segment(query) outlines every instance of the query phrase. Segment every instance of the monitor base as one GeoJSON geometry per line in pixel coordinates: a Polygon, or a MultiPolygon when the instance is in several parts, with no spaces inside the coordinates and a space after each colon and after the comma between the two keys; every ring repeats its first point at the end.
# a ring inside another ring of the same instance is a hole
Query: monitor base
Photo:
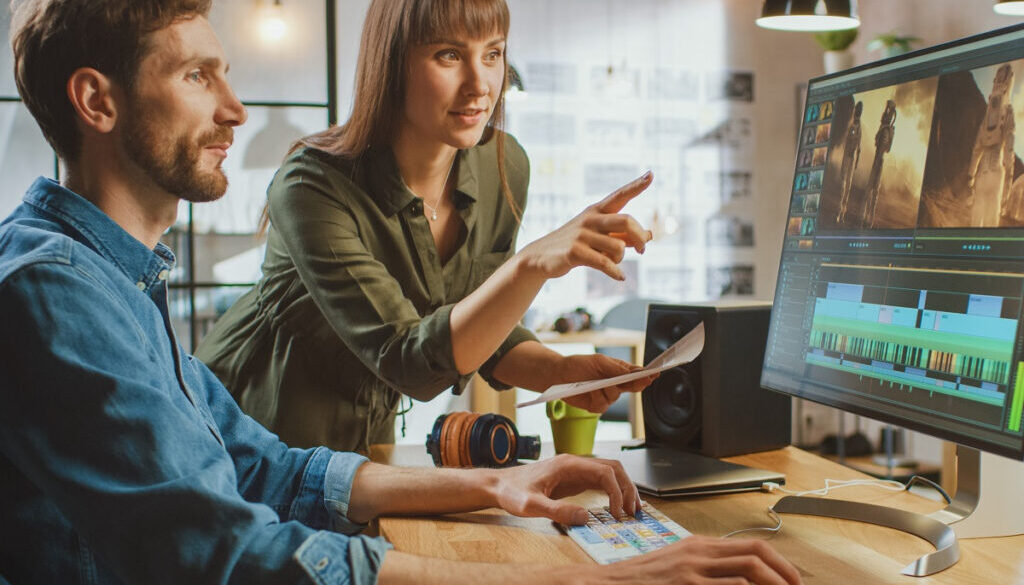
{"type": "Polygon", "coordinates": [[[931,543],[937,550],[923,556],[903,569],[902,573],[911,576],[925,576],[944,570],[959,561],[959,548],[956,534],[946,523],[922,514],[908,512],[894,508],[850,501],[800,496],[787,496],[780,499],[772,508],[775,512],[811,515],[865,522],[900,530],[917,536],[931,543]]]}
{"type": "Polygon", "coordinates": [[[1019,489],[1024,483],[1024,463],[959,445],[957,449],[957,492],[951,503],[945,508],[929,515],[918,514],[887,507],[848,501],[814,497],[788,496],[781,499],[772,507],[775,512],[802,514],[866,522],[907,532],[930,542],[937,550],[926,555],[904,568],[901,573],[912,576],[925,576],[947,569],[959,560],[958,538],[1000,537],[1024,534],[1024,509],[1019,504],[1019,489]]]}

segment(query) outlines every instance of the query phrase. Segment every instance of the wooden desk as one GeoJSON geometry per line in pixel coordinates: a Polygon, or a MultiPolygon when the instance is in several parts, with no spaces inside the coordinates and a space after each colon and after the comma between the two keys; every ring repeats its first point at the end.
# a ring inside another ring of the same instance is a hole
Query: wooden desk
{"type": "MultiPolygon", "coordinates": [[[[960,541],[962,558],[954,567],[930,577],[917,578],[900,575],[902,568],[933,548],[928,543],[902,532],[862,523],[784,514],[782,532],[771,537],[750,533],[752,538],[765,538],[799,568],[807,585],[916,584],[994,585],[1024,584],[1024,536],[993,539],[972,539],[960,541]]],[[[501,511],[491,510],[440,517],[380,519],[380,532],[400,551],[455,560],[555,564],[594,562],[567,537],[561,534],[548,520],[515,518],[501,511]]],[[[667,500],[650,497],[646,499],[695,534],[720,535],[741,528],[773,525],[765,510],[780,498],[779,493],[752,492],[741,494],[667,500]]],[[[864,478],[863,474],[790,446],[781,450],[729,458],[733,462],[784,472],[790,489],[804,490],[822,487],[824,478],[843,479],[864,478]]],[[[907,510],[927,513],[940,508],[942,504],[906,492],[896,493],[867,486],[841,489],[835,497],[899,507],[907,510]]],[[[422,466],[431,464],[422,446],[385,446],[370,449],[374,460],[402,465],[422,466]]],[[[589,492],[574,499],[587,506],[608,504],[599,492],[589,492]]],[[[617,450],[616,445],[600,444],[594,450],[600,454],[617,450]]]]}

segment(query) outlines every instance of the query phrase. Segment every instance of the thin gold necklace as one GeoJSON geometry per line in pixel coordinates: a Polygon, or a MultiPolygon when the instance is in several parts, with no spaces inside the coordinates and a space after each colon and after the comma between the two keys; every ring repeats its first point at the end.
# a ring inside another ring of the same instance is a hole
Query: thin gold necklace
{"type": "Polygon", "coordinates": [[[455,155],[453,155],[452,160],[442,186],[441,191],[433,205],[428,203],[425,198],[420,197],[425,207],[429,209],[431,213],[428,217],[431,221],[435,221],[439,218],[437,212],[441,200],[444,196],[446,189],[447,183],[450,177],[457,155],[457,150],[455,155]]]}

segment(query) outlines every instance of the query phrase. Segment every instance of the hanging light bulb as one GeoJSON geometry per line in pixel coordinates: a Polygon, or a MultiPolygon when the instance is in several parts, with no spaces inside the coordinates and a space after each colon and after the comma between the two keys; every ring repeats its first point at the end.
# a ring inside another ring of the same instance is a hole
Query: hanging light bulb
{"type": "Polygon", "coordinates": [[[992,9],[997,13],[1007,15],[1024,16],[1024,0],[998,0],[992,9]]]}
{"type": "Polygon", "coordinates": [[[281,0],[274,0],[267,8],[259,25],[260,36],[267,44],[275,44],[279,42],[286,36],[288,28],[284,18],[281,0]]]}
{"type": "Polygon", "coordinates": [[[755,21],[758,26],[771,29],[793,31],[816,31],[843,30],[859,27],[860,23],[856,9],[856,0],[765,0],[762,9],[762,16],[755,21]]]}

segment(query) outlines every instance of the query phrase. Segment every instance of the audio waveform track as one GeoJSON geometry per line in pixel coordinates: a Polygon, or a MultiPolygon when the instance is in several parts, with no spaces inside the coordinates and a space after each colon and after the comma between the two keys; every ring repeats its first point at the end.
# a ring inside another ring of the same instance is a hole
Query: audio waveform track
{"type": "Polygon", "coordinates": [[[810,346],[838,356],[843,355],[845,359],[867,363],[874,361],[887,362],[895,366],[911,367],[926,370],[935,377],[949,381],[955,381],[957,376],[971,379],[978,383],[982,381],[1003,385],[1008,383],[1010,364],[1005,361],[935,350],[876,339],[849,336],[833,332],[811,329],[810,346]]]}
{"type": "MultiPolygon", "coordinates": [[[[807,356],[808,362],[886,381],[1000,406],[1005,403],[1014,340],[970,335],[962,332],[918,328],[911,325],[874,322],[829,315],[828,299],[819,299],[817,310],[813,318],[807,356]]],[[[872,307],[861,306],[870,314],[872,307]]]]}
{"type": "Polygon", "coordinates": [[[1007,400],[1015,371],[1013,359],[1022,280],[1020,274],[983,274],[967,278],[964,272],[897,268],[892,266],[862,266],[823,264],[817,279],[805,356],[806,363],[908,389],[919,389],[1000,408],[1008,415],[1013,406],[1007,400]]]}

